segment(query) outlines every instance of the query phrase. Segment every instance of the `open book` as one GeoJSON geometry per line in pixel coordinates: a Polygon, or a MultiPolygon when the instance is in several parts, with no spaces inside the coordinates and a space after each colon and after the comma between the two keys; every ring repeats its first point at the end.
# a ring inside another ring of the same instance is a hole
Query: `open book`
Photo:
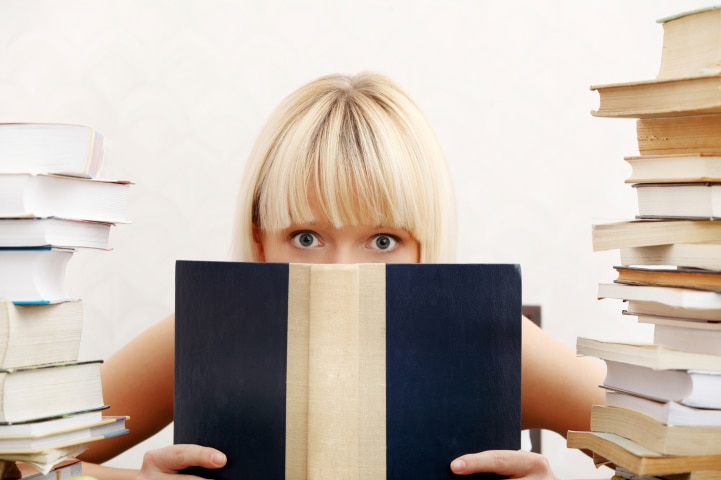
{"type": "Polygon", "coordinates": [[[453,478],[448,465],[457,455],[489,449],[520,449],[521,279],[517,265],[364,264],[360,265],[317,265],[179,261],[176,266],[175,443],[198,443],[215,447],[228,454],[228,465],[220,471],[194,473],[218,479],[345,478],[453,478]]]}

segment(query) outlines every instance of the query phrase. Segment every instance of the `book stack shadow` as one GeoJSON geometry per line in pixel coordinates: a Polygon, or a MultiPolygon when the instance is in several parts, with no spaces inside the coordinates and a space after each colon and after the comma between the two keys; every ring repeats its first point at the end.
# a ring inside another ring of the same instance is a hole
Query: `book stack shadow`
{"type": "Polygon", "coordinates": [[[73,256],[83,249],[110,250],[109,233],[117,223],[126,223],[130,182],[103,180],[101,174],[105,152],[102,135],[91,128],[77,125],[16,123],[0,124],[0,460],[1,478],[68,478],[81,473],[80,463],[75,459],[91,442],[126,433],[126,417],[105,416],[100,372],[101,360],[81,361],[79,355],[84,316],[82,300],[70,294],[66,280],[67,265],[73,256]]]}
{"type": "Polygon", "coordinates": [[[639,154],[625,158],[632,170],[626,181],[636,191],[637,215],[635,219],[594,225],[592,234],[594,251],[618,249],[620,260],[615,268],[616,280],[599,285],[598,298],[622,300],[622,312],[632,320],[653,325],[653,340],[646,343],[577,338],[577,353],[602,359],[607,364],[605,404],[592,407],[590,431],[568,431],[567,446],[591,451],[597,465],[609,465],[623,478],[721,479],[721,8],[707,8],[659,20],[664,29],[660,71],[655,79],[590,87],[599,93],[600,105],[594,116],[636,119],[639,154]]]}

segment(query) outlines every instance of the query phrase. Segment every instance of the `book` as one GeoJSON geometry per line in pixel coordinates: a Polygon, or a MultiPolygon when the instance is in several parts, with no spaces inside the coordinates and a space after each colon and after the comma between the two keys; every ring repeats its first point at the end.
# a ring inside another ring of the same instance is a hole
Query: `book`
{"type": "Polygon", "coordinates": [[[644,183],[632,185],[636,189],[638,208],[638,218],[670,218],[693,219],[709,219],[716,220],[721,219],[721,183],[644,183]]]}
{"type": "Polygon", "coordinates": [[[128,429],[124,426],[128,417],[122,416],[107,416],[94,423],[52,432],[47,432],[41,435],[22,437],[18,436],[8,437],[0,437],[0,457],[6,454],[13,454],[37,452],[49,449],[54,449],[70,445],[87,443],[127,433],[128,429]]]}
{"type": "Polygon", "coordinates": [[[82,476],[82,462],[77,459],[67,459],[55,465],[46,473],[41,472],[35,467],[29,464],[22,462],[5,462],[8,464],[1,478],[4,480],[70,480],[74,478],[82,476]]]}
{"type": "MultiPolygon", "coordinates": [[[[687,472],[675,474],[663,475],[637,475],[621,467],[615,467],[615,471],[612,480],[721,480],[721,470],[707,470],[687,472]]],[[[603,463],[607,463],[607,461],[599,457],[598,459],[603,461],[603,463]]]]}
{"type": "Polygon", "coordinates": [[[102,135],[91,127],[82,125],[39,123],[1,123],[0,128],[0,173],[54,173],[89,178],[93,178],[99,175],[104,162],[104,140],[102,135]]]}
{"type": "Polygon", "coordinates": [[[624,182],[631,184],[648,183],[684,183],[721,182],[721,155],[716,155],[705,153],[686,153],[682,154],[652,155],[627,156],[623,158],[631,167],[631,173],[624,182]]]}
{"type": "Polygon", "coordinates": [[[691,268],[679,268],[614,266],[617,273],[617,277],[615,282],[623,284],[671,287],[676,287],[721,292],[721,271],[691,268]]]}
{"type": "Polygon", "coordinates": [[[612,433],[579,431],[568,431],[567,436],[567,448],[587,449],[593,451],[594,457],[598,456],[616,465],[626,469],[638,475],[663,475],[681,473],[686,473],[699,470],[721,470],[721,455],[663,455],[642,446],[633,441],[612,433]]]}
{"type": "Polygon", "coordinates": [[[593,251],[600,251],[614,249],[683,243],[692,243],[721,241],[721,222],[709,220],[680,220],[650,219],[648,220],[631,220],[614,222],[598,223],[592,225],[592,243],[593,251]]]}
{"type": "Polygon", "coordinates": [[[32,217],[55,217],[112,223],[128,223],[127,214],[130,182],[80,178],[67,176],[36,174],[0,174],[0,217],[5,218],[32,217]]]}
{"type": "Polygon", "coordinates": [[[6,300],[0,300],[0,368],[10,368],[40,364],[65,362],[78,360],[83,322],[83,305],[80,300],[44,305],[16,305],[6,300]]]}
{"type": "Polygon", "coordinates": [[[647,319],[644,323],[654,323],[653,341],[658,344],[665,345],[672,348],[681,350],[714,355],[721,355],[721,321],[711,322],[674,320],[661,318],[654,322],[647,319]]]}
{"type": "Polygon", "coordinates": [[[601,357],[605,360],[607,371],[602,387],[610,389],[620,391],[662,402],[674,401],[691,407],[715,409],[721,409],[721,372],[701,371],[670,368],[662,369],[636,364],[636,358],[625,361],[601,357]]]}
{"type": "Polygon", "coordinates": [[[630,301],[654,302],[684,309],[692,312],[706,310],[721,310],[721,294],[716,292],[674,287],[667,287],[644,285],[629,285],[617,283],[600,283],[598,289],[598,298],[612,298],[630,301]]]}
{"type": "Polygon", "coordinates": [[[639,247],[625,247],[620,249],[620,263],[625,266],[659,265],[700,268],[711,270],[721,270],[721,241],[717,242],[691,243],[680,243],[639,247]]]}
{"type": "Polygon", "coordinates": [[[721,69],[721,9],[717,7],[708,7],[674,15],[658,20],[663,26],[663,44],[660,66],[657,78],[671,78],[702,74],[721,69]]]}
{"type": "Polygon", "coordinates": [[[637,316],[639,322],[646,323],[658,323],[672,321],[692,321],[700,323],[709,323],[721,321],[721,308],[711,308],[703,309],[669,305],[653,301],[628,300],[626,304],[626,309],[621,312],[624,314],[637,316]]]}
{"type": "Polygon", "coordinates": [[[663,424],[650,417],[630,409],[608,406],[596,405],[591,408],[591,431],[612,433],[631,440],[646,448],[665,455],[721,455],[721,427],[715,426],[677,426],[663,424]]]}
{"type": "Polygon", "coordinates": [[[655,79],[591,86],[591,90],[597,91],[599,95],[599,106],[591,114],[598,117],[633,118],[654,118],[721,113],[721,95],[717,94],[721,86],[721,71],[708,74],[669,79],[655,79]]]}
{"type": "Polygon", "coordinates": [[[109,242],[110,231],[113,224],[109,223],[66,219],[54,217],[46,217],[42,218],[0,218],[0,247],[27,247],[50,246],[70,248],[90,248],[110,250],[109,242]]]}
{"type": "Polygon", "coordinates": [[[102,407],[104,408],[37,421],[5,424],[0,424],[0,438],[11,437],[30,437],[47,435],[59,431],[68,430],[99,422],[103,419],[103,410],[107,407],[102,407]]]}
{"type": "MultiPolygon", "coordinates": [[[[717,155],[721,154],[721,137],[717,134],[721,126],[721,115],[715,114],[707,115],[697,115],[661,118],[646,118],[636,120],[636,129],[638,150],[642,156],[651,155],[667,155],[671,154],[696,156],[700,154],[717,155]]],[[[650,160],[653,162],[677,165],[677,160],[650,160]]],[[[701,163],[700,159],[690,160],[691,165],[701,163]]],[[[694,166],[690,171],[696,171],[694,166]]]]}
{"type": "Polygon", "coordinates": [[[721,427],[721,410],[715,409],[705,409],[686,406],[674,401],[661,402],[618,391],[607,390],[605,394],[606,405],[634,410],[650,417],[661,423],[668,425],[691,426],[710,426],[721,427]]]}
{"type": "Polygon", "coordinates": [[[75,250],[71,249],[51,247],[40,247],[36,248],[0,248],[0,297],[17,303],[43,304],[48,303],[57,303],[71,300],[67,287],[66,280],[67,266],[75,250]]]}
{"type": "MultiPolygon", "coordinates": [[[[677,334],[684,335],[679,329],[704,331],[710,333],[713,339],[717,332],[721,331],[721,319],[716,318],[711,320],[690,318],[662,316],[646,314],[636,314],[625,311],[622,314],[629,315],[636,315],[639,323],[654,324],[654,334],[662,331],[660,327],[669,327],[675,329],[677,334]]],[[[663,337],[672,334],[670,332],[659,335],[659,340],[663,337]]]]}
{"type": "Polygon", "coordinates": [[[13,462],[21,462],[34,468],[44,475],[49,474],[55,467],[63,462],[74,459],[87,449],[88,443],[74,444],[54,449],[48,449],[36,452],[12,454],[8,453],[2,455],[2,464],[7,465],[13,462]]]}
{"type": "Polygon", "coordinates": [[[180,261],[176,263],[175,393],[174,442],[213,446],[228,454],[228,465],[220,470],[193,473],[218,479],[265,478],[399,478],[409,475],[422,479],[453,478],[448,463],[458,455],[486,449],[520,449],[520,373],[521,279],[517,264],[391,264],[325,265],[180,261]]]}
{"type": "Polygon", "coordinates": [[[656,370],[705,370],[713,372],[721,372],[721,356],[681,351],[660,345],[649,343],[610,341],[581,337],[577,337],[576,349],[578,354],[595,357],[608,361],[613,361],[647,367],[656,370]]]}
{"type": "Polygon", "coordinates": [[[0,423],[12,423],[42,420],[104,407],[100,374],[101,361],[92,361],[59,363],[0,370],[0,423]]]}

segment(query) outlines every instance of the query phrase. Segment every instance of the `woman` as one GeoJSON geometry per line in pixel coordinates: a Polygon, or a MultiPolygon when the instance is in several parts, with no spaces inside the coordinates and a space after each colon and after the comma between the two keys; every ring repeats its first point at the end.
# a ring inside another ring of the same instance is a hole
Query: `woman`
{"type": "MultiPolygon", "coordinates": [[[[455,261],[455,211],[452,188],[444,156],[434,134],[417,105],[397,84],[382,75],[363,73],[356,76],[331,75],[315,80],[295,91],[274,111],[251,151],[239,197],[233,258],[237,260],[310,263],[450,262],[455,261]]],[[[147,330],[105,363],[103,372],[104,394],[112,412],[132,416],[131,434],[92,444],[82,459],[101,463],[157,432],[173,419],[173,357],[174,317],[169,317],[147,330]]],[[[563,435],[570,429],[588,429],[591,404],[602,402],[602,394],[598,387],[604,376],[603,368],[570,350],[524,319],[522,350],[522,428],[545,428],[563,435]]],[[[87,465],[85,471],[105,478],[130,478],[149,479],[174,474],[187,466],[220,467],[227,461],[222,452],[196,445],[174,445],[146,453],[140,473],[87,465]]],[[[449,462],[453,472],[460,474],[491,471],[511,478],[553,477],[545,457],[525,451],[472,452],[449,462]]]]}

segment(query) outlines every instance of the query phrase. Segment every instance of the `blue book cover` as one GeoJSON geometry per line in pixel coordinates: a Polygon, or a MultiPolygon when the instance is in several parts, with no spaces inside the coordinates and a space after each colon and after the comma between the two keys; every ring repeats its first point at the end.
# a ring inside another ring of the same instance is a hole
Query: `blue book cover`
{"type": "Polygon", "coordinates": [[[521,276],[517,264],[436,264],[312,265],[228,262],[178,261],[176,267],[175,443],[193,443],[215,447],[228,455],[228,465],[219,471],[189,470],[196,475],[219,479],[339,478],[403,478],[426,479],[455,478],[448,467],[452,459],[462,454],[491,449],[519,449],[521,424],[521,276]]]}

